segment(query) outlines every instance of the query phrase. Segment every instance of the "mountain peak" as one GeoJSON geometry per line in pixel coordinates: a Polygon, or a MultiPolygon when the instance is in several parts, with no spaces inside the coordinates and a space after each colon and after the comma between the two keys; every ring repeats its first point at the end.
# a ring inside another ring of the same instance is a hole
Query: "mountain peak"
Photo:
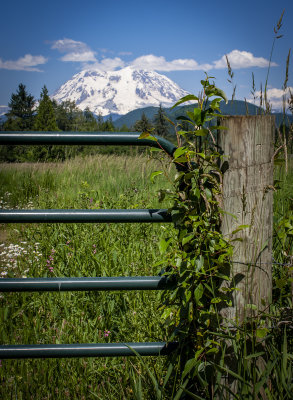
{"type": "Polygon", "coordinates": [[[73,100],[82,111],[87,107],[96,114],[108,115],[112,113],[123,115],[135,109],[150,106],[158,106],[161,104],[169,107],[182,97],[188,94],[185,90],[181,89],[175,82],[163,75],[153,71],[138,69],[129,66],[119,70],[111,71],[104,71],[96,69],[86,69],[76,74],[56,91],[52,97],[58,102],[69,100],[73,100]]]}

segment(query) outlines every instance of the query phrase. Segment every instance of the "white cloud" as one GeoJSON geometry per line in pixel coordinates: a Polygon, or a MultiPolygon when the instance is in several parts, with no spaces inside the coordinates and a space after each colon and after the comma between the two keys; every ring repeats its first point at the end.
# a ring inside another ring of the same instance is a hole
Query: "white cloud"
{"type": "MultiPolygon", "coordinates": [[[[105,70],[114,70],[128,65],[137,68],[166,72],[171,71],[208,71],[212,69],[227,69],[226,55],[211,63],[200,64],[195,60],[190,58],[180,59],[175,59],[168,61],[162,56],[156,56],[152,54],[143,55],[126,64],[120,57],[106,58],[103,54],[100,62],[96,57],[96,53],[89,48],[86,43],[67,38],[51,42],[51,48],[55,49],[64,54],[60,60],[67,62],[95,63],[91,65],[86,64],[82,67],[90,67],[105,70]]],[[[269,64],[268,60],[262,57],[255,57],[251,52],[245,51],[241,51],[236,49],[227,54],[232,69],[236,69],[254,67],[266,68],[269,64]]],[[[100,48],[99,53],[113,53],[110,49],[100,48]]],[[[118,56],[128,56],[132,54],[131,52],[121,51],[118,56]]],[[[272,62],[270,66],[276,66],[277,64],[272,62]]]]}
{"type": "Polygon", "coordinates": [[[95,62],[96,60],[95,53],[91,51],[86,51],[82,52],[72,52],[64,55],[61,59],[62,61],[67,62],[69,61],[74,62],[95,62]]]}
{"type": "MultiPolygon", "coordinates": [[[[227,69],[226,55],[220,59],[215,61],[211,64],[206,63],[204,64],[199,64],[195,59],[175,59],[171,61],[167,61],[163,56],[157,56],[149,54],[137,58],[130,63],[132,67],[161,71],[175,71],[194,70],[208,71],[212,69],[227,69]]],[[[262,67],[260,68],[268,67],[269,61],[262,57],[256,57],[251,53],[246,51],[234,50],[227,54],[232,69],[236,69],[252,67],[262,67]]],[[[275,66],[278,65],[272,62],[270,66],[275,66]]]]}
{"type": "Polygon", "coordinates": [[[89,48],[86,44],[80,41],[76,41],[72,39],[64,38],[65,39],[55,40],[50,48],[58,50],[61,53],[66,53],[61,59],[62,61],[67,62],[69,61],[74,62],[93,62],[97,61],[95,55],[96,53],[89,48]]]}
{"type": "MultiPolygon", "coordinates": [[[[238,69],[243,68],[256,67],[265,68],[269,66],[269,61],[262,57],[255,57],[251,52],[236,50],[234,50],[227,54],[228,59],[232,69],[238,69]]],[[[226,56],[224,56],[218,60],[213,62],[213,67],[217,69],[223,69],[227,68],[226,56]]],[[[270,66],[277,66],[277,64],[272,62],[270,66]]]]}
{"type": "Polygon", "coordinates": [[[92,64],[84,64],[83,69],[87,69],[87,68],[100,70],[107,71],[112,71],[118,69],[116,68],[121,68],[125,67],[125,63],[124,62],[121,58],[117,57],[113,58],[105,58],[100,61],[101,62],[98,61],[92,64]]]}
{"type": "Polygon", "coordinates": [[[54,41],[51,47],[53,49],[55,49],[62,53],[79,52],[84,52],[88,50],[88,46],[84,43],[80,41],[76,41],[71,39],[66,38],[54,41]]]}
{"type": "MultiPolygon", "coordinates": [[[[283,96],[285,96],[286,107],[287,109],[287,99],[291,91],[292,94],[293,92],[293,87],[287,87],[286,92],[282,89],[275,88],[271,88],[267,90],[267,98],[273,109],[274,110],[282,110],[283,106],[283,96]]],[[[261,91],[256,91],[255,94],[256,98],[259,99],[261,95],[261,91]]],[[[247,101],[253,103],[253,99],[248,97],[247,101]]],[[[264,98],[264,93],[262,93],[262,98],[264,98]]]]}
{"type": "Polygon", "coordinates": [[[2,61],[2,59],[0,59],[0,69],[15,70],[32,71],[39,72],[43,72],[38,68],[36,68],[36,66],[44,64],[48,61],[48,59],[40,55],[38,56],[34,56],[30,54],[26,54],[24,57],[20,57],[18,60],[14,61],[11,60],[7,61],[2,61]]]}
{"type": "Polygon", "coordinates": [[[171,61],[167,61],[163,56],[157,56],[150,54],[149,55],[145,55],[137,58],[130,63],[130,65],[136,68],[140,68],[145,69],[161,71],[199,70],[206,70],[211,69],[211,65],[208,64],[200,65],[193,59],[176,59],[171,61]]]}

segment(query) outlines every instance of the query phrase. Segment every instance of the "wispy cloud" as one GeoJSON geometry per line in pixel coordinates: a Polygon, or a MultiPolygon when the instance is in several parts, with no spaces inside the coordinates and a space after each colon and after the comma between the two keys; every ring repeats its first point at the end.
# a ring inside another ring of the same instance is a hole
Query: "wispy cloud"
{"type": "Polygon", "coordinates": [[[57,50],[62,53],[76,52],[80,52],[87,51],[89,48],[86,44],[80,41],[76,41],[72,39],[67,38],[63,38],[65,39],[62,39],[51,42],[52,44],[51,48],[57,50]]]}
{"type": "Polygon", "coordinates": [[[97,61],[95,55],[92,51],[85,51],[80,53],[78,52],[72,52],[64,55],[61,59],[62,61],[67,62],[71,61],[72,62],[95,62],[97,61]]]}
{"type": "MultiPolygon", "coordinates": [[[[81,62],[84,69],[90,67],[105,70],[113,70],[127,66],[144,69],[164,72],[177,71],[208,71],[214,69],[227,69],[226,55],[228,57],[230,64],[233,69],[248,68],[254,67],[265,68],[269,66],[269,61],[262,57],[256,57],[251,52],[235,49],[217,60],[207,63],[200,64],[196,60],[191,58],[167,60],[164,56],[157,56],[153,54],[149,54],[138,57],[133,60],[126,63],[119,57],[104,57],[107,52],[109,56],[113,51],[101,47],[98,52],[102,53],[101,61],[97,59],[97,53],[89,48],[86,43],[66,38],[52,42],[51,48],[65,54],[61,57],[61,61],[81,62]]],[[[132,53],[127,51],[122,51],[117,54],[122,57],[132,55],[132,53]]],[[[270,66],[278,66],[273,61],[270,66]]]]}
{"type": "MultiPolygon", "coordinates": [[[[274,110],[282,110],[283,106],[283,102],[285,99],[286,106],[287,108],[287,99],[291,91],[292,94],[293,92],[293,87],[287,87],[285,91],[282,89],[275,88],[271,88],[267,90],[267,98],[269,102],[274,110]]],[[[257,99],[259,99],[261,95],[261,91],[256,91],[255,95],[257,99]]],[[[247,101],[253,103],[253,99],[248,97],[247,101]]],[[[264,93],[262,93],[262,97],[264,97],[264,93]]]]}
{"type": "MultiPolygon", "coordinates": [[[[176,59],[168,61],[162,56],[156,56],[152,54],[148,54],[137,58],[130,63],[131,66],[139,68],[161,71],[188,71],[186,70],[194,71],[199,70],[204,71],[208,71],[212,69],[227,69],[226,54],[220,59],[209,63],[199,64],[195,59],[176,59]]],[[[231,67],[235,69],[257,67],[264,68],[268,67],[269,61],[262,57],[255,57],[251,52],[236,50],[234,50],[227,54],[231,67]]],[[[277,66],[277,64],[272,61],[271,66],[277,66]]]]}
{"type": "Polygon", "coordinates": [[[130,63],[130,67],[131,66],[138,68],[161,71],[167,71],[200,70],[207,70],[211,69],[211,65],[207,64],[201,65],[196,61],[192,59],[175,59],[171,61],[167,61],[164,56],[157,56],[150,54],[149,55],[145,55],[137,58],[130,63]]]}
{"type": "Polygon", "coordinates": [[[65,39],[55,40],[50,48],[58,50],[61,53],[66,53],[61,59],[62,61],[67,62],[69,61],[74,62],[96,62],[96,53],[89,48],[86,44],[80,41],[76,41],[72,39],[64,38],[65,39]]]}
{"type": "MultiPolygon", "coordinates": [[[[229,53],[225,55],[219,60],[213,62],[213,67],[216,69],[220,69],[227,68],[226,55],[232,68],[233,69],[237,69],[255,67],[265,68],[269,66],[269,60],[262,57],[255,57],[251,52],[236,50],[234,50],[229,53]]],[[[277,66],[277,64],[272,61],[271,66],[277,66]]]]}
{"type": "Polygon", "coordinates": [[[117,54],[120,56],[128,56],[134,54],[132,52],[128,51],[122,51],[117,54]]]}
{"type": "Polygon", "coordinates": [[[113,71],[119,68],[122,68],[126,66],[124,61],[120,58],[118,57],[114,57],[116,58],[105,58],[100,61],[101,62],[97,61],[94,63],[87,64],[89,63],[87,63],[83,65],[83,69],[95,69],[105,71],[113,71]]]}
{"type": "Polygon", "coordinates": [[[39,72],[43,71],[38,68],[36,68],[36,66],[45,64],[48,60],[48,59],[40,55],[38,56],[34,56],[30,54],[26,54],[24,57],[20,57],[20,58],[14,61],[10,60],[6,61],[2,61],[2,59],[0,59],[0,69],[29,71],[39,72]]]}

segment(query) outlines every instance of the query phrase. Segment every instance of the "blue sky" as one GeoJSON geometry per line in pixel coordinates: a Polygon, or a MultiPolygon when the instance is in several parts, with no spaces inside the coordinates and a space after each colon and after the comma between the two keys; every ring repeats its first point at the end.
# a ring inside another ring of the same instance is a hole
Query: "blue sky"
{"type": "MultiPolygon", "coordinates": [[[[164,74],[191,93],[198,94],[205,71],[216,78],[215,83],[231,97],[232,87],[227,81],[228,76],[225,59],[227,53],[234,73],[234,82],[237,86],[236,95],[237,99],[251,98],[252,72],[254,73],[256,89],[265,84],[274,33],[274,29],[284,8],[283,25],[279,33],[285,35],[275,43],[269,79],[269,92],[273,106],[277,107],[281,100],[282,88],[285,76],[286,57],[291,46],[293,54],[293,1],[249,0],[241,1],[151,0],[146,1],[136,0],[63,0],[39,1],[32,0],[24,1],[14,0],[1,5],[0,44],[0,105],[7,105],[13,92],[16,92],[19,83],[24,83],[28,91],[38,99],[44,83],[51,94],[76,73],[89,66],[109,70],[118,69],[128,65],[151,69],[164,74]]],[[[288,86],[293,87],[293,61],[291,56],[288,86]]]]}

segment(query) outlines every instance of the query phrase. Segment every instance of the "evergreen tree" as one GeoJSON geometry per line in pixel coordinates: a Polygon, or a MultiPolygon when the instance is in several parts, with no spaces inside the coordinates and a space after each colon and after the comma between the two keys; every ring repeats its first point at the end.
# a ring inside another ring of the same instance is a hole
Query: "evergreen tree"
{"type": "Polygon", "coordinates": [[[104,120],[101,112],[100,111],[97,118],[98,130],[99,131],[103,131],[103,126],[104,120]]]}
{"type": "Polygon", "coordinates": [[[38,131],[58,131],[58,127],[56,121],[55,113],[54,109],[53,104],[48,94],[48,90],[47,90],[46,86],[44,86],[41,93],[40,100],[34,125],[34,129],[38,131]]]}
{"type": "Polygon", "coordinates": [[[113,122],[111,114],[108,119],[102,124],[103,131],[110,131],[114,132],[115,130],[115,128],[113,122]]]}
{"type": "Polygon", "coordinates": [[[169,134],[168,123],[166,119],[165,118],[165,113],[163,109],[161,103],[158,110],[158,111],[154,118],[155,128],[155,134],[162,137],[166,138],[169,134]]]}
{"type": "Polygon", "coordinates": [[[58,128],[63,131],[77,131],[80,123],[82,119],[82,111],[78,109],[74,101],[67,100],[59,104],[55,101],[53,101],[53,106],[55,110],[56,120],[58,128]]]}
{"type": "Polygon", "coordinates": [[[27,131],[33,129],[34,115],[34,110],[35,101],[33,96],[27,93],[25,85],[21,83],[18,88],[17,93],[13,93],[11,96],[11,99],[8,105],[10,109],[6,116],[7,116],[7,120],[4,125],[4,130],[23,131],[27,131]]]}
{"type": "Polygon", "coordinates": [[[89,132],[98,131],[98,125],[96,119],[93,114],[90,110],[89,107],[85,107],[87,108],[83,111],[82,122],[82,123],[79,130],[89,132]]]}
{"type": "Polygon", "coordinates": [[[129,132],[129,129],[127,125],[125,124],[123,124],[119,130],[121,132],[129,132]]]}
{"type": "Polygon", "coordinates": [[[146,116],[144,112],[143,113],[140,120],[136,121],[136,122],[133,127],[135,131],[142,132],[144,132],[151,131],[153,127],[151,123],[146,116]]]}

